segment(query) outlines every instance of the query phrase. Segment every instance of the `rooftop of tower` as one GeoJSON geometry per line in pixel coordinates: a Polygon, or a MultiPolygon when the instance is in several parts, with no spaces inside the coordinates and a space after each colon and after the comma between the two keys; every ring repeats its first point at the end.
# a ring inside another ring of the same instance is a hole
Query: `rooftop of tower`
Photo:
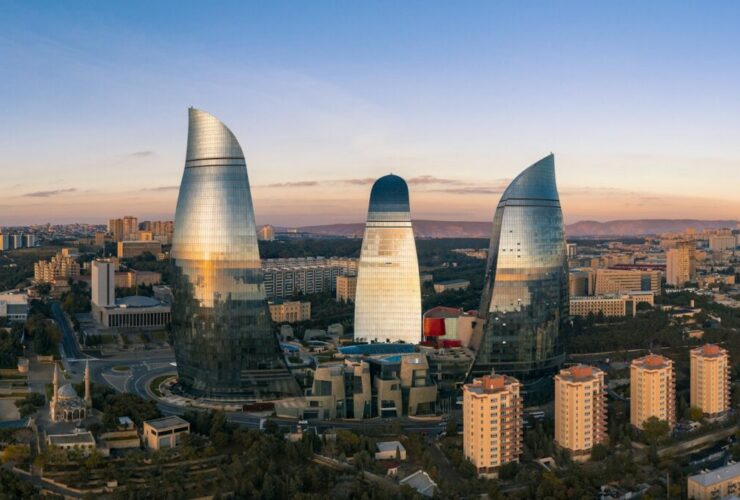
{"type": "Polygon", "coordinates": [[[192,107],[188,108],[189,121],[186,162],[209,160],[244,160],[244,156],[238,140],[228,127],[210,113],[192,107]]]}
{"type": "Polygon", "coordinates": [[[559,201],[559,197],[556,184],[555,173],[554,155],[552,153],[528,167],[515,178],[506,189],[501,198],[501,203],[510,200],[515,200],[519,199],[528,200],[540,200],[559,201]]]}
{"type": "Polygon", "coordinates": [[[378,179],[374,184],[371,191],[369,206],[369,212],[409,212],[409,196],[408,187],[403,178],[392,174],[389,174],[378,179]]]}

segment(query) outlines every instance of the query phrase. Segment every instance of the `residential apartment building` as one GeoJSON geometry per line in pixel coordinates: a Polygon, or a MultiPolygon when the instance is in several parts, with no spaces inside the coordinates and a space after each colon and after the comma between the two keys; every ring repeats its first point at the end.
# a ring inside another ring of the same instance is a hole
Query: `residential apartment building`
{"type": "Polygon", "coordinates": [[[52,257],[47,261],[39,261],[34,264],[34,280],[38,283],[53,283],[60,278],[77,278],[80,274],[80,266],[77,261],[78,254],[76,249],[71,249],[65,248],[52,257]]]}
{"type": "Polygon", "coordinates": [[[309,320],[311,317],[311,302],[293,301],[284,301],[279,299],[273,302],[269,302],[269,309],[273,321],[277,323],[290,323],[309,320]]]}
{"type": "Polygon", "coordinates": [[[728,351],[714,344],[706,344],[690,351],[690,406],[701,409],[704,414],[709,417],[716,417],[724,414],[730,409],[731,389],[730,367],[728,351]]]}
{"type": "Polygon", "coordinates": [[[666,421],[671,429],[674,427],[676,419],[675,410],[675,379],[673,361],[661,355],[651,354],[633,360],[630,369],[630,423],[641,431],[644,427],[644,423],[651,417],[666,421]]]}
{"type": "Polygon", "coordinates": [[[696,267],[695,269],[696,251],[694,241],[679,242],[676,247],[666,251],[666,280],[667,284],[677,287],[683,287],[686,283],[693,282],[696,277],[696,267]]]}
{"type": "Polygon", "coordinates": [[[713,235],[709,237],[709,249],[716,252],[729,251],[734,251],[736,244],[736,240],[735,236],[731,234],[725,234],[713,235]]]}
{"type": "Polygon", "coordinates": [[[357,279],[357,275],[341,275],[336,277],[336,300],[343,302],[354,302],[356,297],[357,279]]]}
{"type": "Polygon", "coordinates": [[[522,451],[522,402],[520,394],[521,385],[515,377],[500,375],[488,375],[474,379],[472,383],[463,386],[463,420],[464,424],[463,449],[465,457],[475,466],[479,474],[493,472],[504,464],[517,461],[522,451]]]}
{"type": "Polygon", "coordinates": [[[336,277],[346,275],[357,275],[358,260],[354,258],[325,257],[309,257],[305,258],[268,259],[262,260],[262,267],[265,290],[268,299],[289,297],[298,292],[309,294],[336,291],[336,277]]]}
{"type": "Polygon", "coordinates": [[[557,446],[570,451],[575,459],[585,459],[589,457],[593,446],[607,442],[608,438],[606,422],[607,418],[605,394],[605,375],[603,371],[597,368],[585,365],[578,365],[562,370],[554,377],[555,385],[555,442],[557,446]]]}

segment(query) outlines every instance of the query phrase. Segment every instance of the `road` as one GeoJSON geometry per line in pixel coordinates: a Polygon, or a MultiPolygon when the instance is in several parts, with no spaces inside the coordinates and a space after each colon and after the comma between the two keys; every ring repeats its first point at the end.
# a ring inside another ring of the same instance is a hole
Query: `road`
{"type": "MultiPolygon", "coordinates": [[[[65,364],[67,360],[80,360],[88,357],[83,354],[79,347],[75,334],[66,317],[58,301],[52,301],[51,306],[52,315],[60,330],[61,334],[60,353],[65,364]]],[[[70,368],[68,365],[66,368],[70,368]]]]}

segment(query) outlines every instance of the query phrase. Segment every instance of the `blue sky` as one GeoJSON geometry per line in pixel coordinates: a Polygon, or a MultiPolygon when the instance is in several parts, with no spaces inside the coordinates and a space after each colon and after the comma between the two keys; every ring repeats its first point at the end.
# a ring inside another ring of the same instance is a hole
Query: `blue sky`
{"type": "Polygon", "coordinates": [[[567,221],[630,218],[740,218],[740,50],[740,32],[736,28],[740,4],[729,2],[446,2],[5,2],[0,3],[0,139],[3,198],[0,202],[0,224],[104,220],[127,213],[145,218],[172,217],[184,157],[188,106],[203,108],[221,118],[237,135],[246,154],[258,221],[289,225],[363,220],[371,179],[392,171],[409,179],[415,219],[490,220],[502,188],[517,172],[552,151],[556,154],[557,175],[567,221]]]}

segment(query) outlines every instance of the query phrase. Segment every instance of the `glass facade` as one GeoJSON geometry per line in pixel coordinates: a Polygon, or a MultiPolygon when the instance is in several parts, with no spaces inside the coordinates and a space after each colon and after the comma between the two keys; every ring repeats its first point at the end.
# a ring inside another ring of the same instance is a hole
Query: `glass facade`
{"type": "Polygon", "coordinates": [[[355,304],[355,340],[369,342],[403,342],[415,344],[421,340],[421,292],[417,253],[410,216],[408,186],[402,178],[394,175],[388,175],[377,180],[371,191],[368,214],[359,263],[355,304]]]}
{"type": "Polygon", "coordinates": [[[179,382],[188,393],[204,397],[266,399],[299,394],[299,387],[286,365],[273,329],[264,289],[253,208],[245,160],[240,145],[230,130],[212,115],[190,107],[186,162],[178,197],[171,254],[175,279],[172,324],[179,382]]]}
{"type": "Polygon", "coordinates": [[[526,392],[535,393],[552,385],[551,376],[565,358],[558,338],[568,320],[568,274],[563,219],[555,180],[554,156],[550,155],[531,166],[514,179],[502,196],[494,216],[484,288],[479,313],[480,319],[473,343],[476,353],[471,376],[476,377],[494,372],[516,376],[523,384],[526,392]]]}

